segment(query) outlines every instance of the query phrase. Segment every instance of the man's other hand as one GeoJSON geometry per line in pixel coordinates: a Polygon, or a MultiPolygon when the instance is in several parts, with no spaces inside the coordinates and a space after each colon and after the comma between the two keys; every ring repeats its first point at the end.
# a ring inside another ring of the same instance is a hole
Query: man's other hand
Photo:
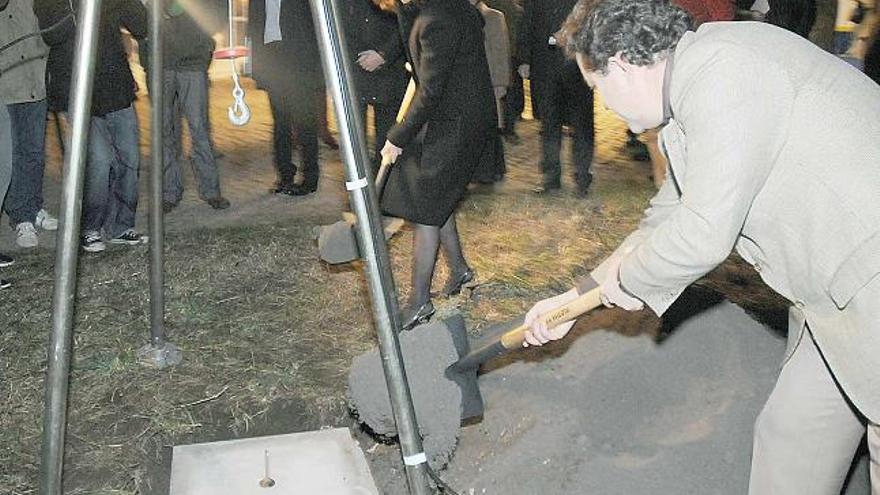
{"type": "Polygon", "coordinates": [[[628,293],[621,287],[619,279],[619,271],[621,262],[628,252],[611,260],[608,266],[605,278],[601,284],[601,300],[604,305],[608,307],[612,307],[616,306],[628,311],[637,311],[644,308],[644,303],[628,293]]]}

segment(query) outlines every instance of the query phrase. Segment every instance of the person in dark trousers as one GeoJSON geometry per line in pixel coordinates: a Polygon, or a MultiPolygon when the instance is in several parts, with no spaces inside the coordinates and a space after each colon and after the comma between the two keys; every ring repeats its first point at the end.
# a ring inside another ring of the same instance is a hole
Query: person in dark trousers
{"type": "Polygon", "coordinates": [[[594,124],[592,90],[583,82],[575,62],[566,59],[558,44],[557,34],[563,22],[575,4],[575,0],[525,0],[518,41],[519,73],[525,79],[530,79],[533,91],[538,95],[537,102],[542,125],[541,143],[542,151],[541,168],[544,180],[534,191],[539,194],[561,189],[561,166],[560,157],[563,123],[569,116],[573,130],[573,160],[575,181],[579,195],[586,196],[592,181],[590,170],[594,147],[594,124]]]}
{"type": "Polygon", "coordinates": [[[273,131],[274,160],[278,175],[278,182],[274,193],[298,196],[309,194],[317,190],[320,172],[318,162],[317,107],[315,94],[324,86],[319,50],[308,0],[254,0],[249,3],[248,34],[253,43],[252,50],[253,76],[259,88],[267,90],[274,122],[273,131]],[[302,182],[297,185],[294,181],[297,169],[292,160],[291,133],[295,133],[301,152],[302,182]]]}
{"type": "Polygon", "coordinates": [[[468,0],[415,0],[397,5],[404,32],[411,26],[408,37],[411,62],[418,85],[413,99],[402,121],[389,131],[382,155],[398,163],[392,168],[381,202],[382,209],[389,214],[414,222],[412,287],[401,318],[403,329],[409,329],[430,319],[434,312],[430,289],[439,246],[443,249],[450,267],[450,280],[442,291],[445,296],[455,294],[474,280],[475,274],[464,258],[453,212],[464,195],[486,145],[496,126],[496,109],[483,40],[483,17],[468,0]]]}
{"type": "MultiPolygon", "coordinates": [[[[105,0],[101,8],[89,134],[88,157],[84,189],[82,221],[82,248],[89,252],[104,251],[106,239],[113,244],[135,245],[145,242],[146,238],[134,230],[138,198],[138,184],[140,159],[138,122],[134,106],[136,86],[122,41],[121,29],[125,29],[139,40],[147,36],[147,16],[145,7],[137,0],[105,0]]],[[[58,28],[44,33],[43,38],[51,48],[47,65],[47,90],[50,110],[67,112],[75,49],[75,23],[69,19],[58,28]]],[[[66,0],[40,0],[34,7],[43,30],[70,14],[71,4],[66,0]]],[[[72,4],[74,10],[79,5],[75,0],[72,4]]]]}
{"type": "Polygon", "coordinates": [[[381,149],[386,139],[388,130],[393,126],[406,89],[408,77],[404,65],[406,60],[396,18],[391,12],[383,11],[370,0],[350,0],[343,3],[344,13],[342,17],[348,52],[353,59],[354,81],[360,100],[362,117],[365,125],[368,106],[373,108],[375,135],[374,147],[375,167],[381,160],[381,149]]]}
{"type": "MultiPolygon", "coordinates": [[[[199,197],[215,209],[224,209],[230,207],[230,202],[221,195],[219,174],[210,133],[208,106],[208,79],[207,72],[212,60],[214,42],[209,33],[205,31],[177,1],[162,0],[167,4],[163,32],[163,102],[164,106],[163,119],[164,157],[163,210],[167,213],[173,210],[180,202],[184,191],[180,165],[182,142],[181,127],[184,116],[188,125],[192,148],[192,164],[198,183],[199,197]]],[[[145,67],[149,67],[150,43],[141,43],[141,57],[145,67]]]]}

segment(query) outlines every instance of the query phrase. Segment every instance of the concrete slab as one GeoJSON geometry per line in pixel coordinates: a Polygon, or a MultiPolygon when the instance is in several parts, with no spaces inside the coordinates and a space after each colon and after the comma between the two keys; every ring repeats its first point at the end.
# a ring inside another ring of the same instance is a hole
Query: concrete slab
{"type": "Polygon", "coordinates": [[[170,495],[214,495],[226,493],[240,495],[287,495],[307,493],[334,495],[379,495],[361,449],[344,427],[324,430],[210,443],[174,446],[173,454],[170,495]]]}

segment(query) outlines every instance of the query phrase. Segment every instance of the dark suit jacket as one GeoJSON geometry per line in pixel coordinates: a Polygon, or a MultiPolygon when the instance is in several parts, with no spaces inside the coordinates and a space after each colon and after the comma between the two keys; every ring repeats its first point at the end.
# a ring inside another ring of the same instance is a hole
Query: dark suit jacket
{"type": "Polygon", "coordinates": [[[253,76],[260,88],[272,91],[282,91],[295,98],[314,97],[314,93],[324,86],[323,77],[317,39],[308,0],[282,0],[281,4],[280,21],[282,40],[273,42],[268,45],[264,44],[265,15],[265,0],[251,0],[249,4],[248,19],[248,34],[252,42],[252,56],[253,76]]]}
{"type": "Polygon", "coordinates": [[[562,24],[578,0],[524,0],[524,9],[519,28],[517,54],[519,64],[530,64],[531,79],[541,79],[550,73],[561,71],[566,64],[573,64],[573,62],[566,60],[562,48],[548,44],[550,36],[559,31],[562,24]]]}
{"type": "Polygon", "coordinates": [[[406,60],[396,18],[393,14],[383,12],[369,0],[346,0],[342,2],[342,20],[344,35],[357,90],[361,99],[369,103],[398,105],[405,91],[408,77],[403,64],[406,60]],[[380,53],[385,60],[385,64],[374,72],[369,72],[361,68],[356,62],[359,53],[371,49],[380,53]]]}

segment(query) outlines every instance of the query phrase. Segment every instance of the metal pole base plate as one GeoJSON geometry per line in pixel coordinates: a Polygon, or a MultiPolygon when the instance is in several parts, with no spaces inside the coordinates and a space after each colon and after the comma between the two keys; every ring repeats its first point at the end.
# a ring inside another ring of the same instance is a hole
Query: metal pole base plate
{"type": "Polygon", "coordinates": [[[146,344],[138,350],[138,360],[141,365],[148,367],[157,368],[161,369],[178,364],[182,361],[182,352],[173,344],[166,342],[159,347],[150,344],[146,344]]]}

